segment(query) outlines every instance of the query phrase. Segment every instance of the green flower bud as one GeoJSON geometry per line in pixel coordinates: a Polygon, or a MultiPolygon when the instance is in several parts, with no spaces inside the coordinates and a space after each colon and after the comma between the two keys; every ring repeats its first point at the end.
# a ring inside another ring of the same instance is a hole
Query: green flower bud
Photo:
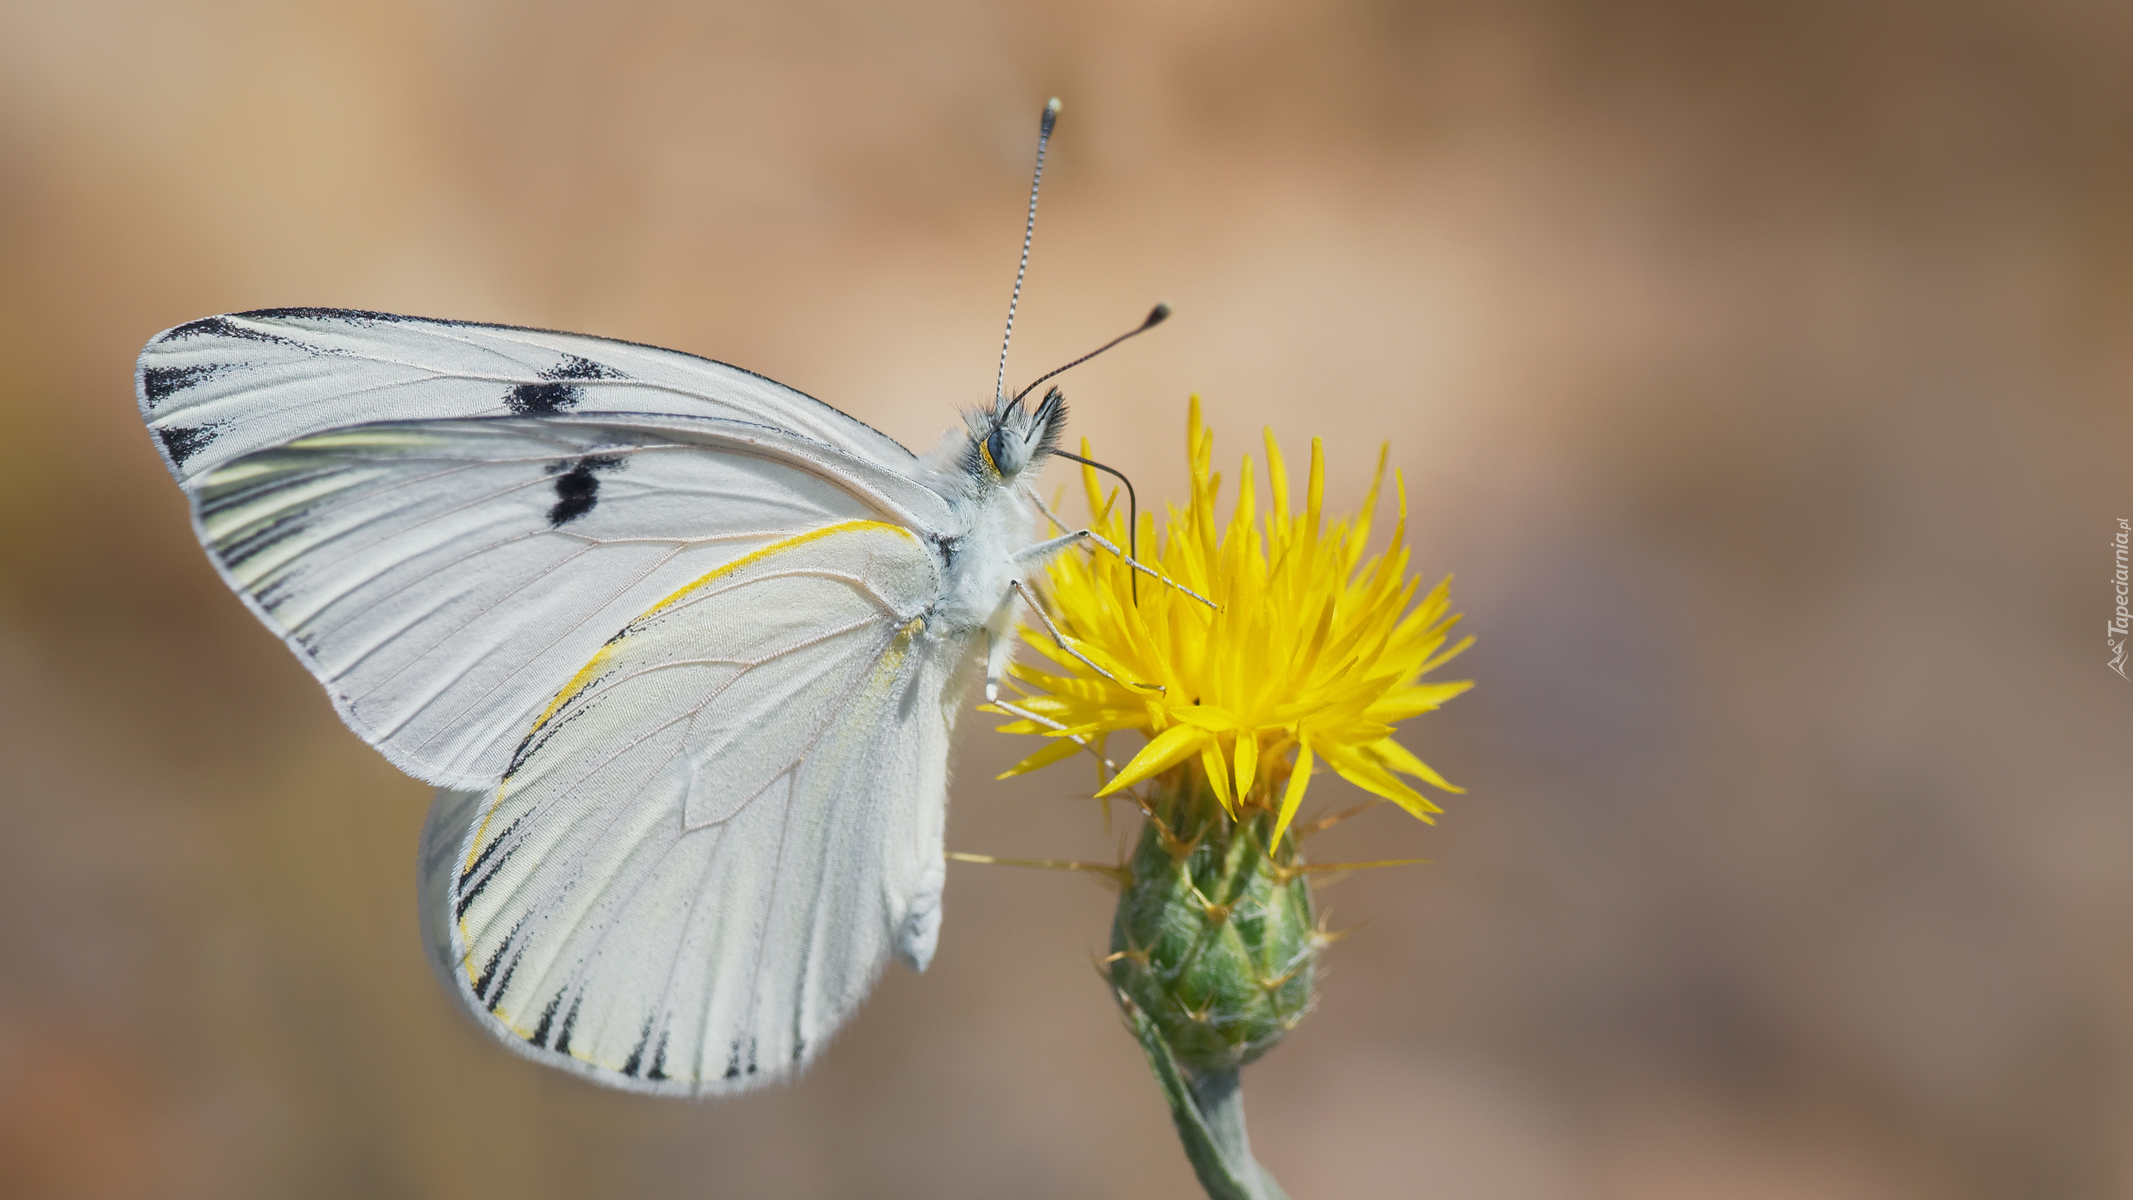
{"type": "Polygon", "coordinates": [[[1121,999],[1148,1015],[1179,1065],[1196,1076],[1234,1071],[1264,1054],[1301,1020],[1311,1006],[1320,936],[1315,926],[1311,895],[1292,837],[1267,851],[1277,816],[1264,808],[1243,808],[1231,819],[1197,771],[1177,770],[1157,784],[1153,807],[1131,861],[1113,926],[1109,976],[1121,999]]]}

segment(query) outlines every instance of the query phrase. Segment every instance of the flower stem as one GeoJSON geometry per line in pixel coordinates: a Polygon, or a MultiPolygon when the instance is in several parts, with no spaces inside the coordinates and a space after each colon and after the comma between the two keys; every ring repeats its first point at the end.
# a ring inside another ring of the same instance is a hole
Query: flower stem
{"type": "Polygon", "coordinates": [[[1252,1158],[1245,1122],[1239,1073],[1234,1070],[1191,1076],[1179,1066],[1153,1020],[1121,992],[1121,1004],[1170,1105],[1172,1116],[1185,1150],[1199,1180],[1212,1200],[1290,1200],[1273,1177],[1252,1158]]]}

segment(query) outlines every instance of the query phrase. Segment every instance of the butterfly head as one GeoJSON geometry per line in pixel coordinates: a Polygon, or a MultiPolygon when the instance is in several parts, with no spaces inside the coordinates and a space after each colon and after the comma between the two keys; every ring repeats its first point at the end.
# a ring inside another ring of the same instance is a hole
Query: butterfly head
{"type": "Polygon", "coordinates": [[[1067,412],[1062,392],[1052,387],[1034,408],[1026,407],[1020,399],[1002,400],[990,409],[973,413],[968,423],[970,436],[969,465],[972,473],[989,480],[1011,482],[1025,471],[1039,468],[1054,450],[1067,412]]]}

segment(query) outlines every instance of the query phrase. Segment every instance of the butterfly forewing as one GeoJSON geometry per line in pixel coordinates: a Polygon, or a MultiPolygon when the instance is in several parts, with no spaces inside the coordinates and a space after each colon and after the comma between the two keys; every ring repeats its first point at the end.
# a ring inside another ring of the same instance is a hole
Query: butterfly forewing
{"type": "Polygon", "coordinates": [[[359,424],[470,416],[552,416],[576,412],[610,412],[692,416],[742,422],[783,430],[871,462],[892,466],[912,460],[901,444],[826,404],[744,369],[675,351],[582,335],[350,310],[300,309],[258,310],[193,321],[160,334],[147,345],[138,364],[138,388],[144,415],[181,482],[243,455],[327,429],[359,424]]]}
{"type": "Polygon", "coordinates": [[[568,417],[408,422],[334,430],[241,457],[200,477],[197,503],[203,541],[229,577],[325,683],[348,722],[405,771],[446,786],[482,786],[499,778],[532,716],[614,631],[680,584],[787,535],[850,519],[911,521],[932,495],[888,473],[843,460],[836,480],[816,460],[835,453],[759,427],[682,418],[568,417]]]}

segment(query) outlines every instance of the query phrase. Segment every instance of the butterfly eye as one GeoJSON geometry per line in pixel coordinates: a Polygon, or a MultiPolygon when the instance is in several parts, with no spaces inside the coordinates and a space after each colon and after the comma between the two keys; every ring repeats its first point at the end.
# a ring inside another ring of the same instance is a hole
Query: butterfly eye
{"type": "Polygon", "coordinates": [[[1024,464],[1023,446],[1019,439],[1011,438],[1005,426],[995,429],[988,437],[987,450],[996,469],[1003,475],[1010,475],[1019,471],[1024,464]]]}

